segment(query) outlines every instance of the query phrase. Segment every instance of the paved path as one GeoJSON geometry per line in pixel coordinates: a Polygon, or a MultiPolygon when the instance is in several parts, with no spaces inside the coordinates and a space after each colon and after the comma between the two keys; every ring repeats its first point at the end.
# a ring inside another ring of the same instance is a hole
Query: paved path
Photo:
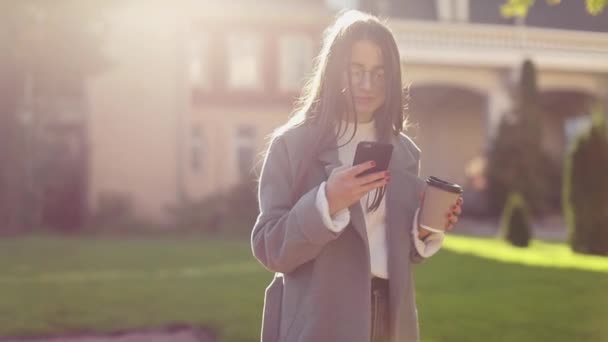
{"type": "Polygon", "coordinates": [[[160,330],[156,331],[152,330],[148,331],[132,332],[128,332],[117,334],[90,336],[85,335],[60,337],[46,337],[11,339],[4,339],[0,338],[0,342],[214,342],[215,338],[208,333],[195,329],[186,328],[175,331],[160,330]]]}
{"type": "MultiPolygon", "coordinates": [[[[564,221],[561,216],[555,215],[533,222],[533,238],[548,241],[563,242],[567,240],[568,232],[564,221]]],[[[493,237],[499,235],[499,219],[474,219],[462,217],[457,224],[453,234],[457,234],[484,237],[493,237]]]]}

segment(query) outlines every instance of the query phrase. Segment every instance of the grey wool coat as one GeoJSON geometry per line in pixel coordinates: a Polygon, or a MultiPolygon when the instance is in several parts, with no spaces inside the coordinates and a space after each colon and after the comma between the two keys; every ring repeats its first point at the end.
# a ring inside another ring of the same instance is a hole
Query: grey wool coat
{"type": "MultiPolygon", "coordinates": [[[[371,275],[369,251],[363,210],[359,202],[349,207],[351,220],[347,228],[337,235],[325,226],[315,204],[318,188],[335,167],[340,166],[337,149],[333,148],[321,151],[306,165],[303,156],[311,149],[314,126],[302,125],[276,136],[271,143],[263,165],[259,190],[260,213],[253,229],[251,239],[253,254],[265,268],[277,274],[266,290],[262,331],[262,342],[369,342],[371,331],[371,275]],[[294,199],[294,179],[303,169],[307,170],[300,194],[294,199]]],[[[414,247],[411,235],[413,217],[419,204],[418,193],[423,190],[424,182],[418,177],[420,150],[405,134],[392,137],[394,148],[390,164],[391,180],[386,191],[387,231],[391,342],[418,341],[419,337],[412,265],[422,260],[414,247]]]]}

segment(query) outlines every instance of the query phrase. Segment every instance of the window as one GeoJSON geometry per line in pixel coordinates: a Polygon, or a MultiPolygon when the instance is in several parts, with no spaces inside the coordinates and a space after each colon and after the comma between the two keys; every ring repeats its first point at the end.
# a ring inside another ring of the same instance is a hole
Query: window
{"type": "Polygon", "coordinates": [[[380,15],[387,16],[391,15],[391,4],[389,0],[378,0],[377,2],[377,6],[378,14],[380,15]]]}
{"type": "Polygon", "coordinates": [[[249,33],[240,33],[238,34],[233,34],[228,37],[228,86],[233,89],[246,90],[258,89],[261,85],[261,39],[256,35],[249,33]]]}
{"type": "Polygon", "coordinates": [[[299,90],[305,77],[312,69],[313,49],[313,42],[310,36],[303,34],[288,34],[281,37],[279,45],[280,61],[280,89],[283,91],[295,91],[299,90]]]}
{"type": "Polygon", "coordinates": [[[192,127],[191,135],[190,150],[190,158],[191,170],[194,172],[199,172],[202,170],[202,166],[203,152],[204,147],[203,136],[202,131],[200,125],[196,125],[192,127]]]}
{"type": "Polygon", "coordinates": [[[326,3],[328,7],[332,9],[337,10],[344,8],[352,8],[350,9],[358,8],[359,2],[359,0],[326,0],[326,3]]]}
{"type": "Polygon", "coordinates": [[[241,125],[237,127],[236,138],[237,169],[241,180],[244,181],[250,177],[254,163],[255,153],[255,127],[248,125],[241,125]]]}
{"type": "Polygon", "coordinates": [[[469,20],[469,0],[455,0],[455,17],[457,21],[462,22],[468,22],[469,20]]]}
{"type": "Polygon", "coordinates": [[[591,115],[587,114],[585,115],[568,118],[564,121],[565,144],[566,142],[565,150],[569,149],[574,143],[579,136],[590,129],[592,125],[591,115]]]}
{"type": "Polygon", "coordinates": [[[469,0],[436,0],[437,14],[438,19],[442,21],[451,21],[468,22],[469,14],[469,0]]]}
{"type": "Polygon", "coordinates": [[[201,35],[190,41],[189,50],[189,59],[188,68],[189,66],[188,74],[191,85],[196,87],[207,88],[209,87],[208,63],[208,41],[207,37],[201,35]]]}

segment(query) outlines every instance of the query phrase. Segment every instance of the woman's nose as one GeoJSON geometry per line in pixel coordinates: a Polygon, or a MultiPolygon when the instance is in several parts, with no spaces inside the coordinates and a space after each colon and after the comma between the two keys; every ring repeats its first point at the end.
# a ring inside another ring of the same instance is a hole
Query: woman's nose
{"type": "Polygon", "coordinates": [[[369,72],[365,72],[363,75],[363,77],[360,84],[360,87],[365,90],[371,90],[372,86],[371,81],[371,73],[369,72]]]}

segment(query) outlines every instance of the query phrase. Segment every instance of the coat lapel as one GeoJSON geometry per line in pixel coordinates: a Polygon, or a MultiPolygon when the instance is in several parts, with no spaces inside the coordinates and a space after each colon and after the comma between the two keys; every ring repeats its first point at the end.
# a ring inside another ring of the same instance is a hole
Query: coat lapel
{"type": "Polygon", "coordinates": [[[389,167],[391,175],[391,181],[387,186],[387,216],[400,213],[405,209],[401,205],[407,201],[412,186],[419,186],[420,180],[417,175],[417,160],[413,154],[399,142],[399,137],[393,137],[393,145],[394,147],[389,167]]]}
{"type": "Polygon", "coordinates": [[[408,169],[415,167],[417,162],[408,150],[404,148],[398,143],[393,143],[394,147],[389,168],[391,175],[391,181],[387,186],[387,215],[389,215],[391,211],[395,211],[395,204],[402,203],[408,191],[404,191],[403,186],[406,185],[410,182],[413,175],[408,172],[408,169]]]}
{"type": "Polygon", "coordinates": [[[394,137],[393,142],[394,148],[389,169],[391,173],[391,182],[387,185],[386,200],[386,234],[388,250],[388,267],[390,282],[390,308],[391,326],[396,328],[399,315],[398,309],[402,307],[401,303],[406,289],[410,284],[406,282],[407,265],[410,261],[409,257],[411,245],[411,234],[413,215],[418,205],[418,199],[417,195],[423,188],[424,183],[417,175],[418,162],[415,156],[399,141],[399,137],[394,137]]]}
{"type": "Polygon", "coordinates": [[[323,164],[327,178],[331,174],[334,169],[343,165],[339,159],[338,150],[335,142],[329,146],[332,146],[323,150],[318,156],[318,158],[323,164]]]}

